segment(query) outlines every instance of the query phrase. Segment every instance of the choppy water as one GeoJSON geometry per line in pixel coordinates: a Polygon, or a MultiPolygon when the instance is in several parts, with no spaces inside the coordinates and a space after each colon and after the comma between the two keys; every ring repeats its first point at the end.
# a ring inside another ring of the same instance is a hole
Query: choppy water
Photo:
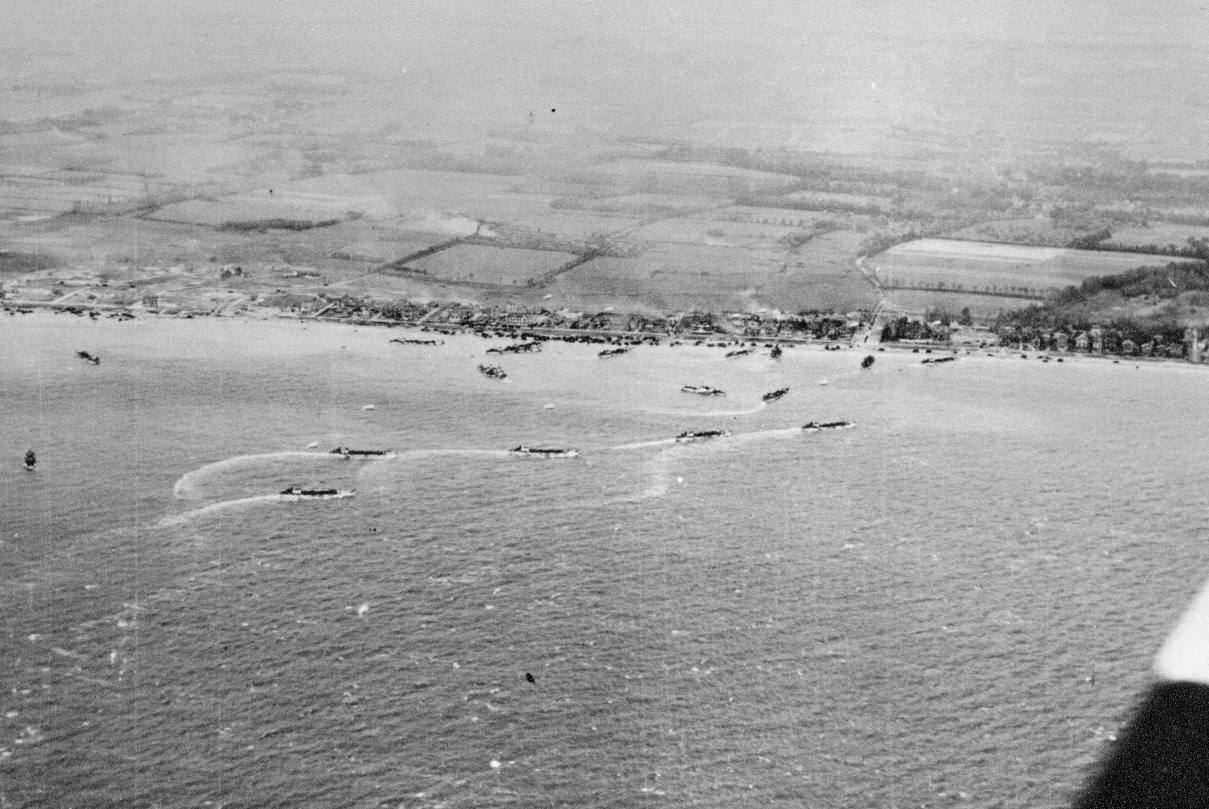
{"type": "Polygon", "coordinates": [[[8,806],[333,806],[382,807],[606,806],[1030,807],[1062,805],[1123,718],[1163,634],[1209,569],[1204,539],[1206,496],[1194,472],[1209,440],[1199,427],[1209,376],[1188,367],[972,358],[927,368],[916,355],[883,352],[870,372],[856,372],[860,353],[792,348],[780,362],[689,348],[647,348],[604,362],[587,346],[551,344],[540,355],[504,357],[509,379],[494,383],[474,370],[489,344],[461,337],[435,348],[389,344],[387,331],[329,326],[191,321],[91,322],[43,315],[0,319],[0,462],[3,644],[0,703],[0,795],[8,806]],[[349,500],[287,503],[272,495],[290,484],[355,489],[349,500]],[[520,443],[578,446],[578,459],[513,458],[504,451],[520,443]],[[391,460],[347,460],[325,453],[336,445],[394,448],[391,460]],[[687,445],[668,440],[682,430],[729,429],[729,438],[687,445]],[[801,434],[801,422],[855,419],[853,432],[801,434]],[[678,392],[682,384],[715,384],[729,396],[706,400],[678,392]],[[792,393],[764,408],[759,394],[787,384],[792,393]],[[19,468],[29,445],[41,456],[36,473],[19,468]],[[74,359],[76,348],[101,354],[97,368],[74,359]]]}

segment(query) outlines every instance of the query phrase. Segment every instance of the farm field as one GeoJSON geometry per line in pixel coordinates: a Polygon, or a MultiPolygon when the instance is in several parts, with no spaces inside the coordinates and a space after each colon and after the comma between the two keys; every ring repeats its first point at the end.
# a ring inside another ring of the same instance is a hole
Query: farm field
{"type": "Polygon", "coordinates": [[[561,238],[586,241],[598,235],[605,235],[637,227],[644,220],[634,217],[562,210],[555,210],[507,221],[504,229],[518,233],[530,233],[535,234],[548,233],[561,238]]]}
{"type": "Polygon", "coordinates": [[[802,232],[802,228],[779,225],[721,221],[695,218],[676,218],[661,220],[645,225],[628,235],[634,239],[658,242],[671,242],[715,247],[778,250],[787,249],[777,241],[789,235],[802,232]]]}
{"type": "Polygon", "coordinates": [[[649,160],[623,159],[594,166],[591,170],[592,177],[605,185],[612,184],[633,190],[692,195],[697,194],[731,196],[747,193],[779,193],[788,190],[797,182],[797,178],[786,175],[705,163],[664,162],[649,160]]]}
{"type": "Polygon", "coordinates": [[[893,205],[893,201],[889,197],[881,196],[820,191],[797,191],[785,194],[782,198],[795,204],[817,206],[820,210],[824,210],[831,206],[866,206],[886,209],[893,205]]]}
{"type": "Polygon", "coordinates": [[[1138,267],[1155,264],[1155,257],[1135,254],[963,241],[921,239],[896,246],[870,259],[869,263],[886,287],[948,287],[956,291],[962,290],[1026,292],[1035,294],[1077,283],[1090,276],[1114,274],[1138,267]]]}
{"type": "Polygon", "coordinates": [[[895,316],[903,314],[920,316],[929,311],[943,310],[953,315],[959,314],[963,308],[968,308],[973,317],[991,319],[998,314],[1013,311],[1037,302],[1031,299],[984,295],[965,294],[954,292],[932,292],[903,289],[887,290],[885,300],[889,315],[895,316]]]}
{"type": "Polygon", "coordinates": [[[459,244],[409,263],[409,267],[421,270],[431,279],[447,282],[523,286],[575,259],[574,253],[494,247],[482,245],[459,244]]]}
{"type": "Polygon", "coordinates": [[[1111,238],[1104,243],[1107,246],[1114,245],[1143,246],[1152,244],[1161,248],[1171,244],[1180,249],[1186,247],[1188,238],[1209,239],[1209,227],[1158,222],[1152,222],[1147,227],[1135,226],[1113,229],[1111,238]]]}
{"type": "Polygon", "coordinates": [[[556,204],[557,209],[583,211],[641,218],[690,213],[726,207],[730,204],[730,199],[716,196],[643,193],[634,193],[599,197],[584,197],[560,198],[556,204]]]}
{"type": "Polygon", "coordinates": [[[847,221],[829,213],[783,208],[742,205],[731,205],[721,208],[708,210],[691,214],[691,218],[715,221],[742,222],[767,225],[777,225],[800,228],[809,228],[820,222],[842,222],[847,225],[847,221]]]}
{"type": "Polygon", "coordinates": [[[1068,228],[1056,227],[1048,217],[1032,217],[990,221],[952,232],[950,236],[955,239],[978,241],[1004,242],[1051,247],[1065,247],[1073,239],[1086,233],[1068,228]]]}
{"type": "Polygon", "coordinates": [[[175,187],[137,175],[63,171],[13,166],[0,166],[0,218],[16,221],[30,221],[75,210],[93,213],[118,214],[139,206],[159,195],[171,192],[175,187]]]}
{"type": "Polygon", "coordinates": [[[762,292],[763,296],[785,310],[811,309],[845,311],[876,306],[878,295],[854,264],[865,235],[856,232],[844,230],[821,234],[786,256],[784,272],[770,277],[762,292]]]}

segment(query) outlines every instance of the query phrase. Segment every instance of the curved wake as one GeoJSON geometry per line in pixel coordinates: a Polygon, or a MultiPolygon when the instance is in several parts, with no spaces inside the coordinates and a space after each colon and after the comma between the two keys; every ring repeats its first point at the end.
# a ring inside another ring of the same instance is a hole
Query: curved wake
{"type": "Polygon", "coordinates": [[[235,456],[208,464],[186,473],[173,484],[173,495],[178,499],[197,499],[197,490],[200,484],[214,475],[224,472],[233,472],[260,463],[277,459],[300,458],[314,461],[339,462],[346,460],[342,455],[312,451],[282,451],[280,452],[235,456]]]}

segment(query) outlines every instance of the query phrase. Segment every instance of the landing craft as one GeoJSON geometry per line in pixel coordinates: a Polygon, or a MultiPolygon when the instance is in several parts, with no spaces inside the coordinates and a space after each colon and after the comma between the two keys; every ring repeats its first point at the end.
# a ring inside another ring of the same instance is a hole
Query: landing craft
{"type": "Polygon", "coordinates": [[[875,356],[869,355],[862,360],[861,365],[861,369],[868,369],[873,365],[875,361],[875,356]]]}
{"type": "Polygon", "coordinates": [[[101,360],[98,356],[93,355],[86,351],[77,351],[77,356],[94,365],[99,365],[101,360]]]}
{"type": "Polygon", "coordinates": [[[36,456],[34,451],[30,448],[25,455],[24,460],[24,465],[27,470],[32,470],[37,462],[36,456]]]}

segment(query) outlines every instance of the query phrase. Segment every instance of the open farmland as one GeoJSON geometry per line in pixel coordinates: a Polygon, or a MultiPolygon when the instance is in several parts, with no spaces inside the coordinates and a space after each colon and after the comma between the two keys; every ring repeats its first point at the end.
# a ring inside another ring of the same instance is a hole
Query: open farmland
{"type": "Polygon", "coordinates": [[[73,211],[92,213],[119,214],[142,206],[173,191],[173,187],[137,175],[89,172],[55,171],[0,167],[0,219],[28,221],[73,211]]]}
{"type": "Polygon", "coordinates": [[[574,254],[562,252],[492,247],[483,245],[458,244],[409,263],[407,267],[419,270],[430,279],[454,283],[494,285],[523,286],[577,258],[574,254]]]}
{"type": "Polygon", "coordinates": [[[641,227],[629,234],[630,238],[658,242],[670,242],[731,248],[745,248],[771,250],[786,250],[780,240],[802,232],[801,228],[778,225],[721,221],[693,218],[674,218],[660,220],[641,227]]]}
{"type": "Polygon", "coordinates": [[[843,221],[847,225],[847,219],[838,219],[833,215],[825,212],[807,211],[794,209],[743,205],[731,205],[722,208],[712,209],[691,214],[691,218],[721,221],[803,228],[809,228],[821,222],[843,221]]]}
{"type": "Polygon", "coordinates": [[[844,311],[866,308],[871,309],[877,302],[877,293],[854,265],[864,237],[862,233],[842,230],[821,234],[784,257],[784,271],[770,277],[761,292],[762,297],[777,307],[789,311],[808,309],[844,311]]]}
{"type": "Polygon", "coordinates": [[[599,185],[611,185],[629,190],[681,195],[705,195],[736,196],[746,194],[765,194],[786,192],[798,182],[797,178],[786,175],[708,163],[664,162],[649,160],[624,159],[594,166],[591,170],[592,179],[599,185]]]}
{"type": "Polygon", "coordinates": [[[936,289],[971,292],[1019,294],[1040,297],[1047,291],[1078,283],[1089,276],[1115,274],[1141,266],[1165,263],[1167,258],[1135,254],[935,239],[921,239],[898,245],[870,259],[869,264],[886,288],[936,289]]]}

